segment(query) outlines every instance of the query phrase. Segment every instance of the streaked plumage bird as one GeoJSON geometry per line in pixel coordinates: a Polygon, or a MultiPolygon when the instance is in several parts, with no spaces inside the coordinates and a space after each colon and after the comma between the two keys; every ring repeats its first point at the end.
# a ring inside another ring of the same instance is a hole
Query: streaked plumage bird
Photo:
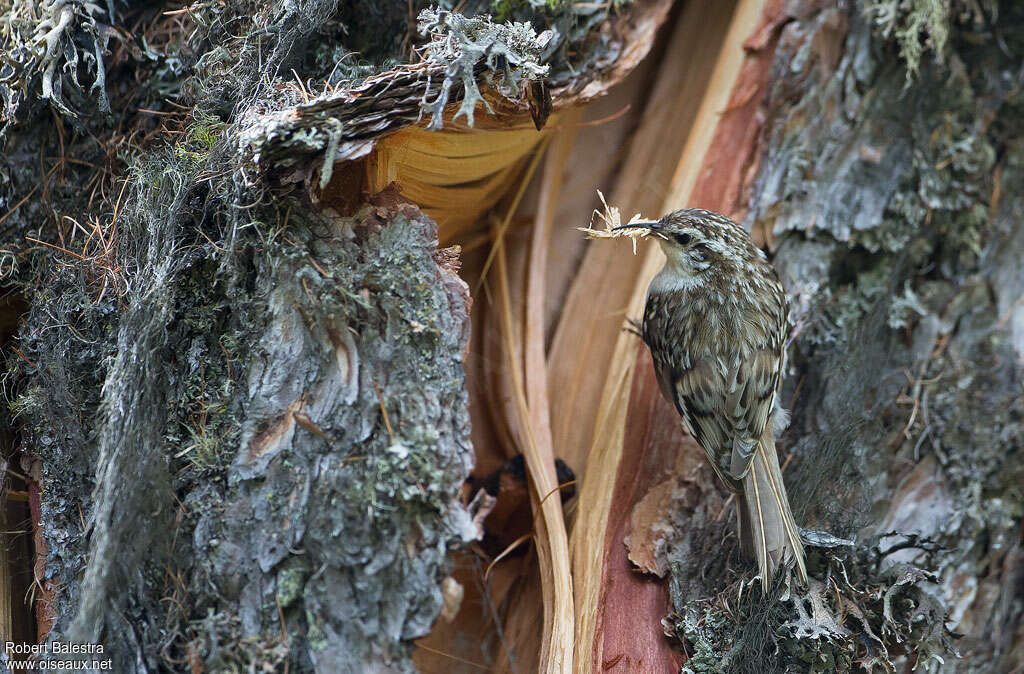
{"type": "Polygon", "coordinates": [[[636,222],[616,228],[644,227],[657,237],[667,258],[664,266],[649,286],[642,328],[643,339],[651,351],[661,391],[681,415],[684,425],[704,450],[713,469],[738,499],[740,539],[746,551],[756,558],[765,591],[776,567],[788,561],[794,562],[801,578],[806,582],[804,552],[786,493],[774,443],[774,428],[786,418],[777,400],[789,326],[787,300],[774,269],[740,226],[722,214],[700,209],[686,209],[672,212],[656,222],[636,222]]]}

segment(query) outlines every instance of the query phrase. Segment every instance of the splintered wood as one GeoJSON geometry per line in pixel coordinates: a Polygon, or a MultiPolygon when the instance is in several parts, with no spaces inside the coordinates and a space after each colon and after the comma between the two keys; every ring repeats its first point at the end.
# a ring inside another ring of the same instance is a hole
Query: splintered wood
{"type": "MultiPolygon", "coordinates": [[[[603,212],[595,209],[592,214],[590,227],[582,227],[576,228],[585,234],[587,239],[600,239],[626,237],[631,238],[634,256],[637,251],[637,240],[652,234],[651,230],[646,227],[639,225],[633,229],[614,229],[622,226],[620,209],[608,205],[602,192],[598,189],[597,193],[604,208],[603,212]],[[605,225],[604,229],[593,229],[593,220],[596,215],[605,225]]],[[[626,226],[641,222],[650,222],[637,212],[626,224],[626,226]]]]}

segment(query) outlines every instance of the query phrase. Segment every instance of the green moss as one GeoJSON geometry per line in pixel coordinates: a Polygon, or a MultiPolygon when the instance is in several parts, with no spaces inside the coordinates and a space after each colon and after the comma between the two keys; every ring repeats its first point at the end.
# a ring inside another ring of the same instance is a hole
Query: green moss
{"type": "Polygon", "coordinates": [[[8,403],[8,408],[15,419],[30,419],[34,417],[40,418],[41,414],[45,409],[46,397],[41,386],[36,385],[28,387],[19,395],[8,403]]]}
{"type": "Polygon", "coordinates": [[[188,127],[184,140],[177,142],[173,149],[176,157],[195,170],[203,167],[210,161],[212,149],[223,137],[228,126],[209,114],[201,112],[196,112],[196,117],[188,127]]]}
{"type": "Polygon", "coordinates": [[[281,630],[269,630],[256,634],[245,634],[237,617],[211,611],[202,620],[197,622],[189,646],[190,657],[207,658],[204,670],[214,674],[250,674],[254,672],[273,672],[284,671],[290,651],[290,645],[281,630]]]}
{"type": "Polygon", "coordinates": [[[235,406],[236,381],[241,363],[248,354],[245,335],[223,299],[226,289],[213,261],[207,260],[180,278],[180,291],[185,300],[180,308],[180,324],[186,332],[180,338],[189,347],[181,355],[187,365],[183,378],[177,385],[179,393],[173,400],[170,411],[172,422],[165,436],[175,459],[184,460],[200,473],[222,472],[234,454],[239,433],[239,413],[235,406]]]}
{"type": "Polygon", "coordinates": [[[187,136],[189,141],[203,148],[207,151],[211,150],[217,141],[221,139],[225,130],[227,129],[227,125],[214,116],[200,112],[198,113],[194,122],[189,126],[187,136]]]}
{"type": "Polygon", "coordinates": [[[312,651],[323,652],[328,648],[329,642],[319,622],[319,617],[307,610],[306,615],[307,626],[306,639],[312,651]]]}
{"type": "Polygon", "coordinates": [[[288,608],[302,596],[304,584],[310,573],[309,565],[305,558],[300,556],[293,556],[284,561],[277,573],[276,579],[277,587],[277,600],[282,608],[288,608]]]}
{"type": "Polygon", "coordinates": [[[175,458],[185,457],[197,469],[205,471],[224,467],[225,460],[230,457],[230,448],[224,446],[221,438],[211,424],[202,423],[196,428],[188,428],[191,443],[175,456],[175,458]]]}

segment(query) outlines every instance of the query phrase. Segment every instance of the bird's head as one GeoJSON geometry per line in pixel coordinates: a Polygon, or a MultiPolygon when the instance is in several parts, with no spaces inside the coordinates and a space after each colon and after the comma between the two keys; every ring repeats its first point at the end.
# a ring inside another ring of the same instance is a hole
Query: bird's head
{"type": "Polygon", "coordinates": [[[659,242],[666,257],[666,269],[681,276],[694,277],[710,270],[730,271],[764,257],[763,253],[753,245],[745,231],[737,224],[725,216],[711,211],[690,208],[673,211],[657,221],[638,221],[614,229],[646,228],[659,242]]]}

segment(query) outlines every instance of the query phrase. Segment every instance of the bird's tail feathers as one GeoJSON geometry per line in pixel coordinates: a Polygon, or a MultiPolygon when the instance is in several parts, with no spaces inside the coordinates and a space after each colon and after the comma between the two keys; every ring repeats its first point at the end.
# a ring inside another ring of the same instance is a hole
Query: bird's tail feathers
{"type": "Polygon", "coordinates": [[[769,581],[777,567],[790,561],[794,563],[801,580],[806,583],[807,577],[803,546],[789,504],[773,440],[769,437],[759,442],[754,452],[749,470],[743,480],[743,492],[739,501],[740,538],[746,551],[756,557],[764,591],[767,591],[769,581]]]}

